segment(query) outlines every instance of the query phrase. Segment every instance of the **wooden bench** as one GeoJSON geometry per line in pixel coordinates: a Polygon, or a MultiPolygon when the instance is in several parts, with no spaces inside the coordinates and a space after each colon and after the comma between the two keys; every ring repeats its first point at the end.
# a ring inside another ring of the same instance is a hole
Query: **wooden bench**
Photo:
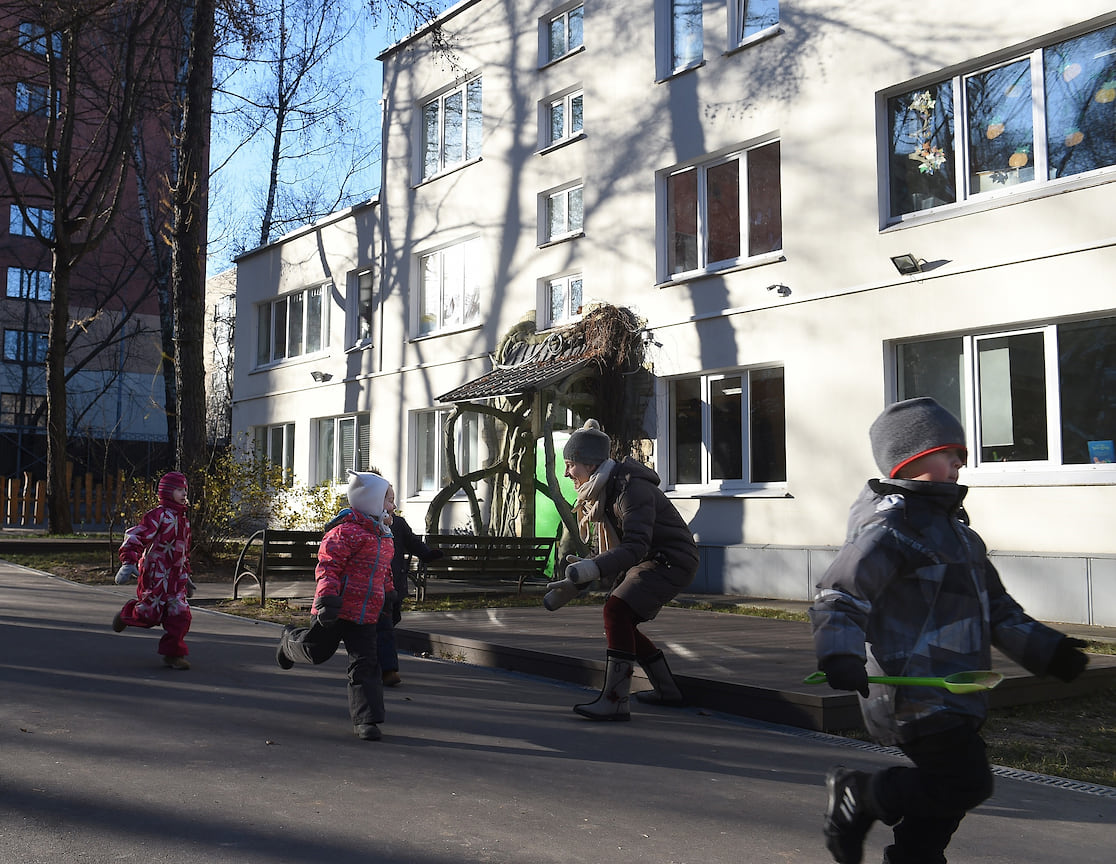
{"type": "Polygon", "coordinates": [[[238,584],[245,579],[254,580],[260,589],[260,602],[262,607],[266,598],[266,585],[269,578],[284,577],[313,579],[318,560],[318,550],[322,535],[319,531],[283,530],[266,528],[254,533],[247,541],[239,557],[235,571],[232,596],[235,601],[238,597],[238,584]]]}
{"type": "Polygon", "coordinates": [[[443,558],[427,563],[421,562],[416,555],[412,557],[409,575],[416,588],[419,601],[426,599],[427,578],[453,578],[469,582],[515,580],[520,594],[525,581],[532,577],[546,578],[545,570],[550,560],[555,542],[554,538],[538,538],[430,534],[423,538],[427,545],[444,553],[443,558]]]}

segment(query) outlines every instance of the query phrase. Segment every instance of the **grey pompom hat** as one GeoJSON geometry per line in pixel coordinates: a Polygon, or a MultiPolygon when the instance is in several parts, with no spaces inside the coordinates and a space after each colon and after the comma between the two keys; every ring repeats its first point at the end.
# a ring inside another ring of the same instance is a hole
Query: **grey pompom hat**
{"type": "Polygon", "coordinates": [[[966,454],[965,433],[958,419],[933,398],[921,397],[890,404],[871,425],[869,432],[874,458],[884,477],[895,478],[902,468],[919,457],[942,450],[957,448],[966,454]]]}
{"type": "Polygon", "coordinates": [[[568,461],[594,466],[598,466],[610,457],[611,443],[609,436],[601,430],[599,422],[594,419],[588,419],[583,426],[572,434],[563,449],[563,458],[568,461]]]}

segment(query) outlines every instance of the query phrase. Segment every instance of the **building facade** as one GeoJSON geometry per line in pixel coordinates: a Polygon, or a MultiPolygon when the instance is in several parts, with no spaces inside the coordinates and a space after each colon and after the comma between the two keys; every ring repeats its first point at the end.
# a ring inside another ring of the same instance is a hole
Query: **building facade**
{"type": "MultiPolygon", "coordinates": [[[[371,247],[355,224],[331,237],[316,228],[239,261],[237,333],[255,333],[256,364],[237,364],[234,428],[249,426],[311,483],[326,477],[317,419],[367,410],[371,460],[393,479],[414,525],[438,487],[436,434],[449,407],[436,398],[488,372],[499,337],[530,315],[540,330],[568,322],[596,301],[630,308],[646,321],[655,383],[654,409],[646,418],[656,470],[703,547],[697,591],[805,599],[844,537],[847,509],[874,468],[866,428],[886,403],[933,394],[962,418],[968,436],[967,507],[1010,589],[1030,611],[1048,620],[1116,624],[1116,548],[1106,524],[1116,502],[1116,297],[1110,275],[1116,262],[1116,13],[1099,1],[1018,11],[1008,2],[935,4],[933,17],[912,4],[648,0],[586,3],[463,1],[440,16],[453,50],[438,54],[424,30],[384,51],[383,181],[371,247]],[[311,307],[314,282],[330,293],[330,350],[290,359],[274,355],[276,316],[311,307]],[[358,334],[360,273],[371,273],[367,342],[358,334]],[[329,362],[327,382],[309,383],[317,362],[329,362]]],[[[483,463],[483,439],[465,427],[458,452],[483,463]]]]}

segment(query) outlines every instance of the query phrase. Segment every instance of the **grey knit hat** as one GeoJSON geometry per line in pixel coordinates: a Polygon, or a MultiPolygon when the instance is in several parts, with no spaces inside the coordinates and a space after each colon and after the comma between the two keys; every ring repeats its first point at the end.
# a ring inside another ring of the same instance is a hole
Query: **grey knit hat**
{"type": "Polygon", "coordinates": [[[894,478],[903,467],[919,457],[942,450],[956,448],[967,454],[964,431],[959,421],[946,409],[931,397],[921,397],[890,404],[871,425],[869,432],[874,458],[881,472],[888,478],[894,478]]]}
{"type": "Polygon", "coordinates": [[[593,466],[598,466],[610,457],[611,443],[609,436],[601,430],[599,422],[594,419],[588,419],[583,426],[572,434],[563,449],[563,456],[565,460],[593,466]]]}

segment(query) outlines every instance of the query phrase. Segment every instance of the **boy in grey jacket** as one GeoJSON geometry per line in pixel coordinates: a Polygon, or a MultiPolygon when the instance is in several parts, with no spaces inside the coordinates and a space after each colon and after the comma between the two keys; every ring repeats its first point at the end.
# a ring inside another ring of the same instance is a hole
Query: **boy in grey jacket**
{"type": "Polygon", "coordinates": [[[959,672],[990,668],[992,644],[1034,674],[1051,674],[1067,682],[1079,676],[1087,662],[1082,643],[1033,620],[1006,591],[979,536],[969,526],[961,505],[968,488],[956,483],[967,454],[962,424],[935,400],[924,397],[892,404],[871,424],[870,437],[876,462],[887,479],[870,481],[851,508],[846,542],[820,582],[810,613],[819,666],[834,689],[858,691],[866,729],[880,743],[899,747],[914,763],[870,774],[837,766],[827,773],[828,800],[824,826],[827,846],[838,864],[860,864],[865,836],[876,819],[894,827],[894,842],[885,849],[884,864],[944,864],[946,847],[965,814],[992,794],[992,776],[979,732],[988,709],[985,694],[954,694],[940,688],[868,684],[868,675],[941,677],[959,672]]]}

